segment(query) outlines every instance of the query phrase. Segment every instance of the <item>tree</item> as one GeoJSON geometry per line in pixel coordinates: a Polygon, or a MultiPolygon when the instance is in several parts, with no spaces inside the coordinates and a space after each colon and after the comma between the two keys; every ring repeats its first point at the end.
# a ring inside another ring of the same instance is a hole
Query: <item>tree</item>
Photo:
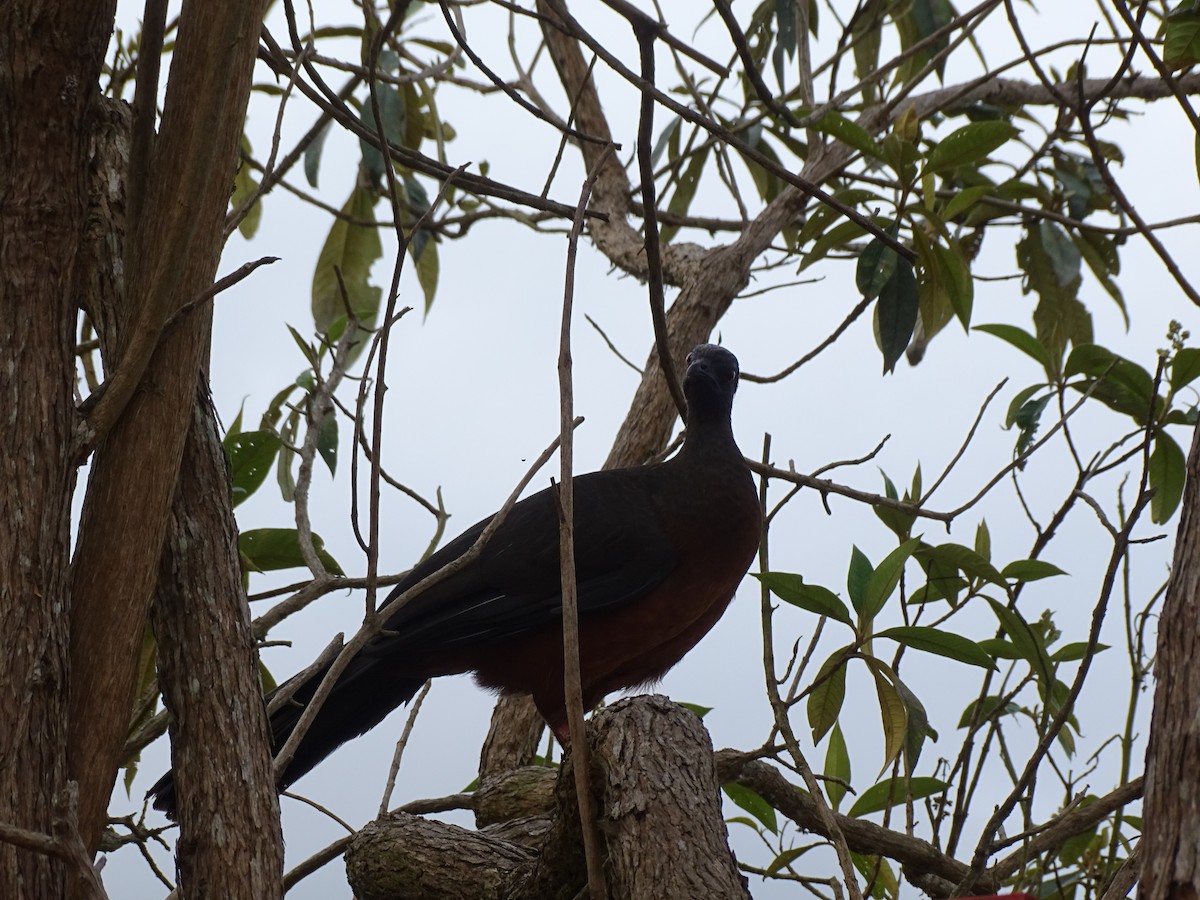
{"type": "MultiPolygon", "coordinates": [[[[180,891],[185,896],[273,896],[347,850],[355,891],[370,896],[416,889],[378,847],[400,833],[406,860],[451,845],[439,860],[453,893],[468,891],[457,848],[471,846],[482,897],[501,879],[525,896],[575,895],[588,873],[571,784],[538,753],[540,728],[522,701],[498,705],[480,763],[480,790],[410,803],[285,875],[261,689],[274,683],[256,651],[292,618],[343,587],[365,588],[364,630],[326,658],[346,657],[374,630],[388,572],[403,565],[381,540],[386,487],[432,524],[430,549],[442,539],[448,511],[397,477],[382,419],[397,331],[416,295],[431,323],[450,303],[447,261],[518,228],[569,234],[564,310],[540,309],[539,322],[563,323],[561,383],[566,398],[575,374],[570,366],[572,286],[578,234],[612,268],[647,283],[650,315],[614,346],[635,339],[650,349],[606,464],[641,464],[668,449],[678,416],[666,377],[692,345],[741,327],[752,358],[796,359],[778,374],[743,380],[787,398],[792,374],[812,372],[837,353],[844,371],[879,370],[836,400],[845,419],[896,384],[968,378],[970,366],[940,348],[1000,355],[996,368],[1033,383],[996,387],[977,409],[930,388],[907,398],[913,423],[946,407],[961,448],[882,446],[850,463],[914,473],[877,491],[861,471],[829,479],[834,452],[803,474],[777,456],[800,455],[781,399],[757,465],[769,528],[755,576],[760,593],[767,734],[739,733],[737,748],[712,754],[702,729],[654,699],[605,710],[588,742],[601,761],[588,770],[593,790],[612,746],[646,748],[609,771],[628,775],[599,813],[611,826],[665,763],[654,747],[655,715],[713,802],[668,820],[699,823],[679,842],[669,823],[605,833],[614,893],[656,848],[682,844],[736,895],[714,785],[748,815],[730,819],[743,873],[852,896],[897,896],[901,878],[936,897],[997,891],[1123,896],[1143,871],[1148,898],[1193,895],[1200,884],[1192,824],[1175,812],[1145,817],[1133,808],[1154,620],[1165,592],[1147,786],[1148,809],[1195,809],[1194,487],[1184,491],[1183,430],[1195,421],[1200,352],[1173,321],[1161,352],[1133,347],[1119,328],[1148,320],[1160,334],[1170,320],[1186,321],[1200,298],[1171,249],[1196,217],[1150,222],[1144,196],[1122,172],[1122,125],[1145,103],[1171,124],[1161,145],[1192,145],[1199,10],[1098,3],[1099,21],[1046,36],[1033,9],[989,0],[961,13],[945,1],[595,8],[538,0],[534,5],[363,5],[309,21],[296,6],[212,9],[190,2],[168,21],[166,4],[148,2],[137,35],[116,34],[114,5],[65,11],[30,0],[0,10],[0,135],[11,163],[0,172],[5,427],[0,623],[10,650],[0,658],[0,875],[9,896],[86,895],[100,890],[90,864],[99,847],[114,858],[164,837],[112,790],[119,770],[135,778],[140,752],[169,726],[179,788],[180,825],[173,849],[180,891]],[[313,268],[310,327],[291,329],[304,371],[272,370],[279,386],[256,428],[244,407],[222,438],[207,381],[226,360],[209,344],[221,292],[253,287],[269,259],[229,259],[235,230],[249,240],[285,190],[327,234],[313,268]],[[812,349],[794,352],[796,327],[783,309],[753,326],[737,325],[751,295],[786,289],[816,298],[787,268],[820,275],[835,289],[797,332],[812,349]],[[468,141],[493,142],[525,129],[551,166],[533,177],[492,176],[456,150],[468,141]],[[855,530],[825,555],[796,553],[795,522],[821,515],[821,505],[855,530]],[[528,819],[475,835],[410,816],[455,806],[508,821],[514,794],[528,819]],[[320,459],[354,502],[347,520],[313,527],[320,459]],[[1125,701],[1109,712],[1079,705],[1124,646],[1125,701]],[[262,506],[271,470],[285,504],[268,527],[237,530],[233,508],[252,496],[262,506]],[[1156,530],[1184,506],[1170,588],[1153,571],[1156,530]],[[353,185],[330,196],[337,141],[351,136],[353,185]],[[1170,275],[1169,296],[1152,303],[1130,288],[1154,266],[1170,275]],[[305,581],[247,596],[259,573],[306,568],[305,581]],[[984,276],[1000,269],[1030,302],[1014,311],[984,276]],[[75,471],[89,463],[79,520],[71,524],[75,471]],[[976,437],[999,423],[1012,437],[1002,447],[976,437]],[[486,121],[458,105],[486,97],[486,121]],[[862,709],[878,708],[882,727],[863,725],[862,709]],[[855,323],[873,317],[876,348],[855,323]]],[[[1164,173],[1175,195],[1195,197],[1192,173],[1164,173]]],[[[569,470],[573,411],[564,400],[560,438],[569,470]]]]}

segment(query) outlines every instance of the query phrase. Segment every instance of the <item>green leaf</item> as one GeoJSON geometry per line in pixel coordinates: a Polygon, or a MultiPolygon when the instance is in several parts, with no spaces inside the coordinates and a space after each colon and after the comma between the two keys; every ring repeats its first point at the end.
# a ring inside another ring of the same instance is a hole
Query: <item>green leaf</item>
{"type": "Polygon", "coordinates": [[[894,274],[899,258],[895,251],[877,237],[872,239],[860,255],[856,272],[856,286],[864,298],[875,298],[894,274]]]}
{"type": "Polygon", "coordinates": [[[1063,370],[1066,376],[1081,374],[1105,380],[1093,395],[1115,410],[1129,415],[1140,423],[1144,422],[1154,406],[1154,380],[1150,373],[1137,364],[1114,353],[1103,346],[1089,343],[1076,346],[1072,351],[1063,370]]]}
{"type": "Polygon", "coordinates": [[[287,325],[286,327],[305,359],[313,370],[320,368],[320,356],[317,351],[309,342],[305,340],[293,326],[287,325]]]}
{"type": "MultiPolygon", "coordinates": [[[[294,529],[280,528],[262,528],[242,532],[239,536],[239,549],[244,569],[262,572],[301,567],[305,565],[301,552],[298,531],[294,529]]],[[[314,532],[312,536],[313,548],[330,574],[341,575],[345,574],[333,557],[324,550],[324,541],[314,532]]]]}
{"type": "Polygon", "coordinates": [[[296,436],[299,425],[299,410],[292,410],[287,417],[283,428],[280,434],[282,445],[277,457],[276,468],[276,479],[280,489],[282,498],[289,503],[294,501],[295,484],[292,472],[292,462],[297,456],[296,452],[290,448],[296,444],[296,436]]]}
{"type": "Polygon", "coordinates": [[[1034,313],[1036,334],[1056,365],[1065,353],[1067,345],[1093,343],[1093,332],[1091,315],[1076,297],[1081,283],[1081,253],[1062,228],[1048,221],[1027,228],[1017,247],[1017,261],[1024,274],[1023,289],[1024,293],[1037,292],[1039,300],[1034,313]]]}
{"type": "Polygon", "coordinates": [[[848,593],[855,611],[861,614],[867,587],[874,570],[868,558],[858,547],[854,544],[848,571],[847,580],[848,593]]]}
{"type": "Polygon", "coordinates": [[[427,123],[423,112],[421,94],[415,85],[410,82],[399,87],[403,98],[405,113],[404,117],[405,125],[402,142],[407,147],[414,150],[419,150],[422,140],[427,132],[432,136],[436,133],[437,123],[427,123]]]}
{"type": "Polygon", "coordinates": [[[930,174],[945,173],[958,167],[968,165],[982,159],[1018,134],[1018,130],[1008,122],[998,121],[983,121],[968,124],[956,130],[935,145],[928,156],[924,171],[930,174]]]}
{"type": "Polygon", "coordinates": [[[417,256],[415,249],[415,242],[410,243],[409,250],[414,259],[418,281],[422,288],[424,296],[424,309],[426,316],[431,308],[436,292],[439,279],[440,267],[436,241],[429,240],[417,256]]]}
{"type": "MultiPolygon", "coordinates": [[[[915,515],[880,504],[871,507],[877,518],[901,540],[907,540],[910,536],[912,526],[916,519],[915,515]]],[[[885,486],[885,495],[892,500],[899,500],[898,492],[886,473],[881,471],[885,486]]],[[[911,501],[913,495],[911,491],[905,495],[905,501],[911,501]]]]}
{"type": "Polygon", "coordinates": [[[895,366],[909,344],[917,321],[919,310],[919,296],[917,284],[911,264],[904,260],[898,260],[894,271],[881,290],[876,304],[875,319],[877,341],[882,352],[884,374],[894,371],[895,366]]]}
{"type": "Polygon", "coordinates": [[[1178,391],[1196,379],[1200,377],[1200,349],[1194,348],[1182,348],[1175,353],[1171,363],[1169,383],[1172,391],[1178,391]]]}
{"type": "Polygon", "coordinates": [[[652,149],[651,158],[651,162],[655,165],[657,165],[663,153],[671,142],[677,142],[682,120],[679,116],[675,116],[665,128],[661,132],[652,149]]]}
{"type": "Polygon", "coordinates": [[[1038,559],[1026,559],[1014,561],[1005,566],[1001,573],[1004,578],[1024,582],[1030,582],[1060,575],[1066,575],[1067,573],[1055,565],[1038,559]]]}
{"type": "Polygon", "coordinates": [[[935,568],[940,573],[948,569],[952,571],[962,571],[969,579],[986,581],[1007,589],[1007,582],[1000,572],[986,559],[972,549],[956,543],[947,543],[939,545],[922,547],[917,554],[918,561],[922,564],[930,578],[934,577],[935,568]]]}
{"type": "MultiPolygon", "coordinates": [[[[949,46],[949,34],[944,34],[936,40],[926,43],[919,49],[914,48],[953,20],[955,14],[952,5],[946,0],[912,0],[895,9],[893,14],[905,59],[897,72],[897,79],[905,83],[922,72],[934,57],[949,46]]],[[[935,67],[939,80],[943,75],[946,57],[942,56],[935,67]]]]}
{"type": "Polygon", "coordinates": [[[778,833],[778,825],[774,808],[762,797],[756,791],[737,783],[731,782],[721,786],[724,793],[739,807],[752,815],[772,833],[778,833]]]}
{"type": "Polygon", "coordinates": [[[1090,270],[1116,304],[1121,312],[1127,331],[1130,325],[1128,311],[1123,294],[1114,277],[1120,270],[1120,261],[1117,248],[1117,240],[1095,231],[1089,230],[1071,234],[1072,241],[1080,251],[1090,270]]]}
{"type": "Polygon", "coordinates": [[[893,639],[906,646],[915,649],[939,655],[972,665],[992,670],[996,667],[990,656],[976,642],[957,634],[926,626],[897,626],[877,633],[876,637],[893,639]]]}
{"type": "Polygon", "coordinates": [[[1016,424],[1023,414],[1022,412],[1033,395],[1047,387],[1045,383],[1039,383],[1027,387],[1018,392],[1010,402],[1007,412],[1004,428],[1009,429],[1016,424]]]}
{"type": "Polygon", "coordinates": [[[921,543],[921,538],[912,538],[901,544],[887,555],[875,568],[866,587],[860,612],[860,619],[865,622],[870,622],[877,615],[896,588],[901,578],[905,564],[921,543]]]}
{"type": "Polygon", "coordinates": [[[958,216],[965,212],[994,190],[994,185],[987,184],[971,186],[955,192],[943,209],[942,216],[946,221],[952,221],[958,216]]]}
{"type": "MultiPolygon", "coordinates": [[[[839,724],[835,723],[831,732],[826,754],[824,775],[838,779],[849,784],[851,780],[851,764],[845,739],[839,724]]],[[[823,781],[824,790],[831,806],[837,810],[847,791],[843,784],[833,781],[823,781]]]]}
{"type": "MultiPolygon", "coordinates": [[[[878,68],[880,50],[886,0],[865,0],[851,19],[851,40],[855,61],[855,72],[858,78],[864,79],[878,68]]],[[[874,102],[879,90],[877,85],[871,83],[864,86],[863,95],[868,104],[874,102]]]]}
{"type": "MultiPolygon", "coordinates": [[[[404,189],[404,225],[414,225],[431,207],[427,192],[421,181],[411,174],[403,179],[404,189]]],[[[421,227],[410,234],[409,249],[414,258],[418,258],[426,245],[431,239],[430,232],[421,227]]]]}
{"type": "Polygon", "coordinates": [[[801,575],[785,573],[766,572],[753,575],[763,583],[778,598],[790,604],[822,616],[826,616],[850,625],[853,621],[843,601],[828,589],[818,585],[805,584],[801,575]]]}
{"type": "Polygon", "coordinates": [[[701,721],[714,708],[681,701],[675,701],[681,706],[694,713],[701,721]]]}
{"type": "Polygon", "coordinates": [[[948,783],[932,777],[914,777],[907,779],[901,777],[887,779],[874,785],[862,792],[847,814],[852,817],[860,817],[904,803],[909,795],[916,801],[942,792],[948,787],[948,783]]]}
{"type": "Polygon", "coordinates": [[[802,846],[790,848],[779,853],[767,868],[765,877],[769,877],[788,867],[794,862],[815,847],[823,846],[825,842],[816,842],[802,846]]]}
{"type": "Polygon", "coordinates": [[[818,743],[822,738],[837,721],[845,698],[845,691],[847,667],[845,658],[846,652],[844,648],[834,652],[823,664],[814,682],[815,686],[809,694],[807,704],[807,713],[810,726],[812,730],[814,744],[818,743]]]}
{"type": "Polygon", "coordinates": [[[336,414],[331,411],[322,417],[318,434],[317,449],[329,469],[331,476],[336,476],[338,445],[338,427],[336,414]]]}
{"type": "Polygon", "coordinates": [[[898,689],[884,673],[891,670],[880,661],[866,656],[866,661],[875,681],[885,742],[885,758],[881,771],[887,769],[897,758],[905,746],[908,733],[908,713],[906,704],[898,689]]]}
{"type": "Polygon", "coordinates": [[[325,124],[313,140],[309,144],[304,153],[303,166],[306,179],[311,187],[318,188],[318,177],[320,161],[324,144],[333,124],[331,120],[325,124]]]}
{"type": "Polygon", "coordinates": [[[1004,698],[998,695],[990,695],[971,701],[964,710],[957,725],[958,729],[969,728],[979,708],[979,724],[983,725],[999,710],[999,715],[1013,715],[1020,711],[1020,706],[1010,701],[1001,706],[1004,698]]]}
{"type": "Polygon", "coordinates": [[[270,694],[278,685],[276,680],[266,665],[260,658],[258,662],[258,669],[260,678],[260,682],[264,696],[270,694]]]}
{"type": "MultiPolygon", "coordinates": [[[[253,176],[251,167],[247,160],[251,152],[249,140],[243,136],[242,145],[246,158],[241,159],[235,176],[234,188],[230,202],[231,207],[235,209],[257,192],[259,185],[253,176]]],[[[253,238],[261,221],[262,207],[261,200],[256,200],[246,213],[238,225],[238,230],[247,241],[253,238]]]]}
{"type": "MultiPolygon", "coordinates": [[[[1068,662],[1080,660],[1086,655],[1089,644],[1084,641],[1068,643],[1057,649],[1051,656],[1052,660],[1056,662],[1068,662]]],[[[1108,649],[1110,645],[1097,643],[1095,649],[1096,654],[1108,649]]]]}
{"type": "Polygon", "coordinates": [[[1010,407],[1010,418],[1020,431],[1014,450],[1014,455],[1020,457],[1032,446],[1040,424],[1040,418],[1054,394],[1048,393],[1041,397],[1028,400],[1014,410],[1010,407]]]}
{"type": "Polygon", "coordinates": [[[1200,13],[1191,0],[1184,0],[1169,13],[1164,23],[1163,46],[1163,60],[1169,68],[1174,69],[1185,67],[1200,62],[1200,13]]]}
{"type": "Polygon", "coordinates": [[[948,298],[955,314],[965,330],[969,330],[973,304],[973,282],[969,265],[962,255],[957,242],[952,239],[950,245],[935,244],[933,250],[936,262],[938,279],[948,298]]]}
{"type": "Polygon", "coordinates": [[[975,552],[985,559],[990,561],[991,553],[991,540],[989,531],[985,519],[981,519],[980,523],[977,527],[975,539],[975,552]]]}
{"type": "Polygon", "coordinates": [[[244,401],[239,407],[237,415],[226,431],[226,436],[223,443],[227,444],[230,439],[241,432],[243,428],[244,405],[244,401]]]}
{"type": "Polygon", "coordinates": [[[993,638],[983,640],[979,642],[980,646],[994,658],[1000,658],[1016,660],[1022,658],[1021,654],[1012,643],[1002,638],[993,638]]]}
{"type": "Polygon", "coordinates": [[[776,0],[774,5],[776,17],[776,46],[775,63],[777,79],[782,86],[784,76],[783,72],[784,54],[790,58],[794,58],[797,44],[797,15],[796,0],[776,0]]]}
{"type": "Polygon", "coordinates": [[[1017,611],[1009,608],[991,598],[987,598],[989,604],[1003,629],[1022,658],[1029,662],[1034,676],[1042,683],[1052,679],[1053,668],[1040,637],[1020,615],[1017,611]]]}
{"type": "MultiPolygon", "coordinates": [[[[403,144],[406,136],[406,107],[400,92],[393,86],[377,84],[375,91],[375,99],[378,104],[383,133],[388,143],[403,144]]],[[[381,185],[385,171],[384,155],[373,144],[360,137],[360,146],[363,165],[374,186],[381,185]]],[[[378,130],[372,101],[369,95],[363,100],[360,115],[361,125],[378,141],[378,130]]]]}
{"type": "Polygon", "coordinates": [[[842,222],[830,229],[817,239],[807,253],[803,256],[797,271],[802,271],[818,261],[826,257],[833,249],[846,249],[852,242],[866,233],[863,226],[853,221],[848,220],[842,222]]]}
{"type": "Polygon", "coordinates": [[[1151,519],[1153,523],[1161,525],[1169,521],[1178,507],[1182,496],[1186,475],[1186,459],[1179,445],[1166,432],[1160,432],[1156,438],[1154,448],[1149,460],[1149,485],[1156,491],[1150,502],[1151,519]]]}
{"type": "Polygon", "coordinates": [[[271,466],[281,445],[279,437],[272,431],[242,432],[227,436],[224,447],[229,462],[232,491],[232,502],[234,507],[245,501],[262,485],[270,471],[271,466]]]}
{"type": "MultiPolygon", "coordinates": [[[[743,161],[751,175],[761,199],[768,203],[775,199],[786,184],[774,172],[765,168],[755,160],[743,155],[743,161]]],[[[743,130],[742,136],[747,146],[761,154],[776,165],[782,165],[782,161],[773,146],[764,139],[764,129],[759,123],[743,130]]]]}
{"type": "Polygon", "coordinates": [[[920,700],[898,677],[893,680],[905,705],[907,715],[906,738],[904,752],[904,773],[911,775],[916,768],[926,738],[931,738],[936,741],[938,737],[937,733],[929,724],[928,714],[920,700]]]}
{"type": "Polygon", "coordinates": [[[896,900],[900,895],[900,886],[894,870],[886,857],[850,851],[851,860],[863,879],[873,885],[866,896],[871,900],[896,900]]]}
{"type": "Polygon", "coordinates": [[[378,231],[375,226],[356,224],[361,220],[372,221],[377,198],[367,187],[354,188],[342,212],[356,222],[341,217],[334,221],[317,261],[312,283],[312,311],[317,330],[323,334],[330,334],[335,323],[345,318],[347,302],[361,324],[367,329],[373,326],[379,311],[380,289],[369,284],[371,266],[382,256],[382,246],[378,231]],[[337,275],[339,269],[347,293],[344,301],[337,275]]]}
{"type": "MultiPolygon", "coordinates": [[[[669,213],[680,216],[686,215],[697,190],[700,179],[705,170],[710,148],[706,146],[696,150],[679,176],[678,181],[667,207],[669,213]]],[[[662,225],[660,232],[660,241],[667,243],[679,232],[679,226],[671,225],[662,225]]]]}
{"type": "Polygon", "coordinates": [[[857,123],[836,112],[830,111],[812,126],[818,132],[830,135],[845,144],[871,158],[882,159],[882,148],[866,129],[857,123]]]}
{"type": "Polygon", "coordinates": [[[997,337],[1009,343],[1042,365],[1048,374],[1052,374],[1052,361],[1048,350],[1037,338],[1017,326],[996,323],[977,325],[973,326],[972,331],[981,331],[997,337]]]}
{"type": "Polygon", "coordinates": [[[259,427],[264,430],[275,429],[284,410],[284,405],[297,387],[294,383],[285,387],[275,395],[265,411],[259,427]]]}

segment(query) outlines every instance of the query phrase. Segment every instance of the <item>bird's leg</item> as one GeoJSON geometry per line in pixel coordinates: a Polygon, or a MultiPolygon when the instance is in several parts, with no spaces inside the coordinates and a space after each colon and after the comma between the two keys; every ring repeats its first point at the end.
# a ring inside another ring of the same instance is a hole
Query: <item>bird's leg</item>
{"type": "Polygon", "coordinates": [[[569,750],[571,745],[570,731],[568,723],[565,721],[554,724],[548,723],[551,730],[557,739],[564,751],[569,750]]]}

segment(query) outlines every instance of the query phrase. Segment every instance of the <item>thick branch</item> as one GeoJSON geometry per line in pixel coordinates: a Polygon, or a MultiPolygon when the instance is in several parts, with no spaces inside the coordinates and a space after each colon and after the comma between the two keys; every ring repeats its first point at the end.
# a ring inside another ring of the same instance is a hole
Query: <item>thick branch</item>
{"type": "Polygon", "coordinates": [[[1144,813],[1147,826],[1140,849],[1142,886],[1139,896],[1145,900],[1165,898],[1195,898],[1200,896],[1200,781],[1196,776],[1200,747],[1200,621],[1200,429],[1196,430],[1190,454],[1172,572],[1158,628],[1158,646],[1154,669],[1156,682],[1147,760],[1144,813]]]}
{"type": "Polygon", "coordinates": [[[172,713],[172,761],[177,795],[176,808],[181,829],[176,848],[180,899],[220,896],[249,900],[282,896],[283,847],[266,715],[248,607],[244,597],[227,468],[216,420],[205,388],[199,389],[159,571],[153,618],[158,645],[158,669],[165,702],[172,713]],[[196,683],[206,686],[201,692],[191,688],[196,683]]]}
{"type": "Polygon", "coordinates": [[[85,843],[93,850],[99,839],[115,774],[125,741],[137,659],[193,403],[195,386],[211,312],[205,305],[157,339],[171,310],[211,286],[220,252],[223,220],[242,130],[263,3],[225,5],[184,4],[159,135],[139,221],[133,224],[126,269],[136,337],[120,336],[127,344],[117,369],[138,354],[147,336],[153,337],[142,390],[107,403],[119,416],[107,434],[107,419],[91,428],[105,439],[96,455],[81,521],[75,562],[71,631],[72,687],[70,698],[68,756],[72,777],[80,783],[80,827],[85,843]]]}
{"type": "MultiPolygon", "coordinates": [[[[23,831],[50,834],[54,825],[56,796],[67,786],[66,713],[69,689],[68,628],[71,501],[77,473],[69,458],[74,420],[74,338],[79,294],[90,286],[86,266],[91,257],[84,238],[88,207],[87,181],[90,119],[96,108],[96,86],[116,7],[113,0],[85,4],[47,3],[42,0],[5,0],[0,7],[0,304],[5,313],[0,328],[0,419],[0,636],[0,821],[23,831]]],[[[53,858],[0,842],[0,897],[59,897],[64,891],[64,866],[53,858]]]]}
{"type": "MultiPolygon", "coordinates": [[[[594,717],[588,732],[593,755],[592,783],[607,856],[606,872],[613,896],[644,900],[666,897],[745,898],[749,896],[729,850],[711,745],[698,718],[660,696],[623,700],[594,717]]],[[[521,783],[533,782],[532,795],[542,797],[545,778],[557,778],[555,793],[557,810],[536,854],[510,840],[521,830],[541,831],[545,824],[540,818],[521,820],[525,828],[506,831],[510,839],[399,814],[375,822],[354,839],[347,854],[347,875],[357,896],[374,900],[392,897],[472,900],[500,895],[531,900],[572,900],[586,880],[570,762],[557,772],[525,770],[521,783]]]]}

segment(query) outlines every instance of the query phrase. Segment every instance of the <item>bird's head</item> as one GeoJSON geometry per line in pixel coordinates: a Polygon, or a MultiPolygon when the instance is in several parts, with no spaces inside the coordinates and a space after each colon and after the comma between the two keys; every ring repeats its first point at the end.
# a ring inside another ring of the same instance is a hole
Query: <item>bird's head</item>
{"type": "Polygon", "coordinates": [[[706,417],[714,414],[721,415],[727,420],[738,384],[739,366],[736,356],[725,348],[712,344],[700,344],[687,355],[683,390],[688,403],[689,417],[697,414],[706,417]]]}

